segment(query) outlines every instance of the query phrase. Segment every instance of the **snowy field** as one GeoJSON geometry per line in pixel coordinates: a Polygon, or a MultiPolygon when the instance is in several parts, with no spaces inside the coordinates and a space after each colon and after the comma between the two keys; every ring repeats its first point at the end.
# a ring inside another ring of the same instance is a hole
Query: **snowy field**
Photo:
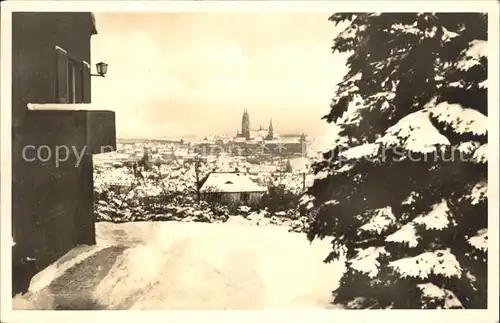
{"type": "Polygon", "coordinates": [[[14,309],[263,309],[296,308],[333,308],[331,292],[336,286],[343,270],[342,262],[326,264],[322,261],[331,248],[328,241],[316,241],[310,244],[303,234],[287,232],[287,228],[277,226],[257,227],[234,221],[221,224],[162,222],[140,222],[119,224],[96,223],[97,246],[80,246],[32,279],[29,294],[14,298],[14,309]]]}

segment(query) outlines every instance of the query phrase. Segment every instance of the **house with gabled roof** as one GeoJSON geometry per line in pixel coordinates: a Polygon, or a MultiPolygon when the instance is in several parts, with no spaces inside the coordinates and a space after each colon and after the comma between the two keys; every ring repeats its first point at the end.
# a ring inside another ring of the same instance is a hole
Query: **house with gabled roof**
{"type": "Polygon", "coordinates": [[[211,202],[218,202],[229,205],[241,205],[254,206],[259,204],[263,195],[267,192],[267,188],[257,184],[246,175],[238,172],[212,172],[207,178],[200,190],[202,199],[211,202]]]}

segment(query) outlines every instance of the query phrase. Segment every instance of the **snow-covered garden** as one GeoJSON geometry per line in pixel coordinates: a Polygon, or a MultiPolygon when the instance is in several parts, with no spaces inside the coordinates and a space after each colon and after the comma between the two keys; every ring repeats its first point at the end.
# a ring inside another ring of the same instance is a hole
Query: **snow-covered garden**
{"type": "Polygon", "coordinates": [[[150,169],[134,172],[134,168],[125,164],[112,166],[98,164],[94,165],[94,188],[95,202],[94,211],[97,221],[115,222],[144,221],[225,222],[234,217],[241,217],[247,220],[249,224],[260,225],[285,225],[290,226],[292,231],[303,232],[307,226],[305,218],[300,216],[298,204],[305,178],[303,174],[291,171],[287,172],[276,172],[276,167],[260,166],[259,171],[253,174],[248,173],[247,176],[257,183],[268,188],[268,192],[264,194],[261,205],[252,207],[241,204],[237,206],[229,206],[219,203],[207,202],[198,198],[197,192],[203,179],[212,171],[227,171],[219,159],[212,162],[189,162],[158,165],[152,165],[150,169]]]}

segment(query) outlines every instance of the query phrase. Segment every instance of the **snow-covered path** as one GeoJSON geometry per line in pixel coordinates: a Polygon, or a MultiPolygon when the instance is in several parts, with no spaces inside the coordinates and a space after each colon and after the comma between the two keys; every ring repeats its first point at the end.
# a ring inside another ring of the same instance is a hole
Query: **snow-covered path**
{"type": "MultiPolygon", "coordinates": [[[[69,255],[40,274],[32,283],[33,293],[30,297],[37,308],[87,309],[259,309],[282,308],[331,308],[331,291],[335,288],[342,271],[342,265],[338,263],[326,264],[322,263],[330,248],[328,241],[317,241],[311,245],[303,235],[289,232],[283,227],[259,227],[242,224],[214,224],[167,222],[137,222],[122,224],[98,223],[96,227],[98,242],[95,247],[82,247],[74,256],[69,255]]],[[[15,301],[16,307],[24,307],[20,301],[15,301]]]]}

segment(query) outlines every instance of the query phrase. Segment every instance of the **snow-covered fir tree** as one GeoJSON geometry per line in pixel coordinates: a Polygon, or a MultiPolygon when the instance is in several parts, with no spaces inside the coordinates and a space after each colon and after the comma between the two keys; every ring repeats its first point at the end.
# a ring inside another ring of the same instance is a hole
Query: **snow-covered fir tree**
{"type": "Polygon", "coordinates": [[[346,270],[335,294],[335,301],[352,308],[486,308],[487,277],[487,15],[478,13],[393,13],[377,14],[362,13],[358,14],[335,14],[330,19],[334,24],[344,23],[347,27],[334,40],[333,50],[348,54],[349,71],[337,88],[326,120],[340,128],[335,146],[323,155],[324,159],[314,165],[316,180],[302,201],[312,218],[308,239],[333,237],[333,250],[326,260],[338,258],[342,253],[346,258],[346,270]]]}

